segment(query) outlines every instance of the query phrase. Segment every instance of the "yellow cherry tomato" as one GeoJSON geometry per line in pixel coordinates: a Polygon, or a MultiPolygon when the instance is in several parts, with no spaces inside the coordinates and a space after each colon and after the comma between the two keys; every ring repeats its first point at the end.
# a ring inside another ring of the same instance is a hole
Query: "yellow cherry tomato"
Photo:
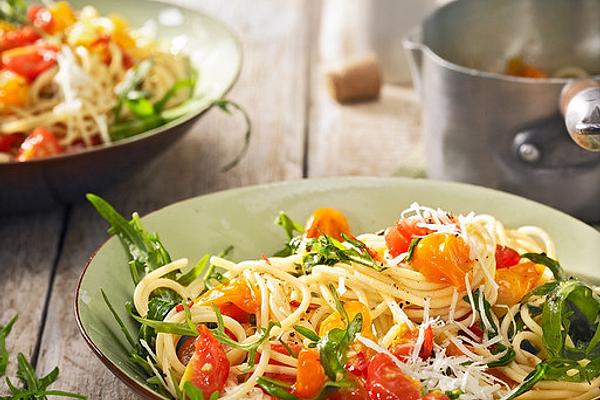
{"type": "Polygon", "coordinates": [[[0,110],[6,109],[10,107],[19,107],[25,105],[27,101],[28,91],[29,86],[26,79],[8,70],[0,70],[0,110]]]}
{"type": "Polygon", "coordinates": [[[317,208],[308,220],[305,227],[306,237],[311,238],[316,238],[323,234],[331,236],[339,240],[343,240],[342,234],[349,235],[350,233],[350,229],[345,215],[335,208],[317,208]]]}
{"type": "Polygon", "coordinates": [[[536,287],[544,271],[544,267],[537,265],[532,262],[524,262],[508,268],[501,269],[496,271],[495,279],[499,286],[497,304],[504,304],[510,306],[518,303],[525,295],[536,287]]]}
{"type": "MultiPolygon", "coordinates": [[[[362,324],[361,335],[366,337],[373,338],[373,334],[371,328],[371,320],[369,310],[365,305],[358,301],[353,300],[345,303],[344,308],[351,322],[358,313],[362,314],[362,324]]],[[[331,330],[335,328],[345,329],[346,325],[343,320],[339,312],[336,311],[323,320],[319,328],[319,335],[323,336],[331,330]]]]}
{"type": "Polygon", "coordinates": [[[67,1],[60,1],[52,3],[47,7],[52,16],[51,33],[53,34],[62,32],[67,28],[74,24],[76,20],[75,14],[72,8],[67,1]]]}
{"type": "Polygon", "coordinates": [[[473,269],[473,263],[469,256],[470,251],[468,246],[462,238],[453,234],[445,233],[433,233],[420,240],[414,250],[410,265],[425,276],[429,282],[444,283],[449,284],[459,289],[465,289],[465,276],[473,269]]]}

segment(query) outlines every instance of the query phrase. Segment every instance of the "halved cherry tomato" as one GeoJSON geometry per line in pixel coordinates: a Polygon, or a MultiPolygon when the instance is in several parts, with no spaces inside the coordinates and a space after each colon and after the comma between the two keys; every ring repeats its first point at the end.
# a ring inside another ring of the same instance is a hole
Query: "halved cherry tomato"
{"type": "Polygon", "coordinates": [[[214,303],[218,306],[229,302],[232,303],[244,311],[251,314],[257,312],[260,306],[260,293],[252,287],[248,281],[243,278],[240,278],[225,284],[220,285],[208,291],[198,298],[196,302],[209,306],[214,303]]]}
{"type": "Polygon", "coordinates": [[[19,107],[25,105],[27,101],[29,86],[26,79],[8,70],[0,70],[0,111],[10,107],[19,107]]]}
{"type": "Polygon", "coordinates": [[[515,265],[519,263],[521,258],[518,252],[511,248],[506,246],[496,245],[495,256],[496,265],[496,269],[500,269],[510,267],[515,265]]]}
{"type": "Polygon", "coordinates": [[[1,61],[5,68],[31,81],[35,80],[36,77],[51,67],[56,63],[58,49],[55,45],[49,44],[43,44],[41,45],[32,45],[16,48],[3,52],[1,56],[1,61]]]}
{"type": "Polygon", "coordinates": [[[182,337],[177,347],[176,353],[178,358],[183,365],[187,365],[192,357],[195,351],[195,345],[194,347],[195,337],[182,337]]]}
{"type": "Polygon", "coordinates": [[[250,319],[251,314],[243,310],[232,302],[227,302],[218,306],[220,313],[228,316],[240,323],[248,323],[250,319]]]}
{"type": "Polygon", "coordinates": [[[21,144],[24,139],[24,135],[17,133],[11,134],[0,134],[0,152],[10,153],[16,149],[21,144]]]}
{"type": "Polygon", "coordinates": [[[33,4],[28,7],[27,14],[27,19],[36,27],[47,33],[51,33],[53,24],[53,17],[51,12],[47,8],[40,4],[33,4]]]}
{"type": "Polygon", "coordinates": [[[194,342],[195,352],[187,365],[181,380],[181,387],[188,381],[202,391],[204,398],[208,399],[214,392],[221,392],[229,375],[230,365],[223,347],[213,336],[205,325],[200,324],[197,328],[199,335],[194,342]]]}
{"type": "Polygon", "coordinates": [[[368,361],[364,351],[360,351],[355,355],[348,360],[344,366],[345,369],[351,374],[358,377],[366,377],[367,372],[368,368],[368,361]]]}
{"type": "Polygon", "coordinates": [[[462,238],[453,234],[445,233],[435,233],[427,236],[420,240],[414,250],[412,259],[410,262],[411,266],[424,275],[431,282],[447,283],[461,290],[465,288],[465,276],[473,269],[473,264],[469,256],[469,248],[462,238]]]}
{"type": "Polygon", "coordinates": [[[377,400],[417,400],[421,398],[420,391],[420,385],[417,381],[405,376],[402,372],[386,354],[378,353],[371,361],[368,368],[368,376],[366,386],[370,399],[377,400]]]}
{"type": "Polygon", "coordinates": [[[536,287],[545,269],[531,262],[525,262],[514,266],[496,271],[495,279],[499,286],[497,304],[504,304],[510,306],[518,303],[525,295],[536,287]]]}
{"type": "Polygon", "coordinates": [[[317,352],[312,349],[302,349],[298,355],[298,369],[297,371],[296,382],[293,386],[292,392],[297,396],[304,399],[311,398],[319,394],[326,379],[325,373],[317,352]]]}
{"type": "Polygon", "coordinates": [[[35,129],[24,141],[21,145],[17,158],[18,161],[26,161],[51,156],[64,152],[58,140],[51,132],[44,128],[40,127],[35,129]]]}
{"type": "Polygon", "coordinates": [[[412,241],[416,237],[420,237],[425,236],[432,232],[431,230],[417,226],[418,220],[414,219],[402,218],[393,226],[388,228],[385,234],[385,239],[387,247],[391,256],[396,257],[403,253],[407,252],[412,241]]]}
{"type": "MultiPolygon", "coordinates": [[[[371,325],[371,320],[369,310],[365,305],[358,301],[354,300],[345,303],[344,308],[351,322],[359,312],[362,316],[362,324],[361,335],[366,337],[373,338],[373,335],[371,325]]],[[[335,328],[345,329],[346,325],[343,320],[339,312],[335,311],[322,321],[319,330],[319,335],[323,336],[331,330],[335,328]]]]}
{"type": "MultiPolygon", "coordinates": [[[[402,360],[406,359],[413,352],[414,345],[418,338],[419,333],[419,329],[411,329],[405,324],[403,324],[396,337],[392,342],[390,349],[395,356],[402,360]]],[[[430,357],[433,351],[433,344],[434,340],[432,327],[429,324],[424,331],[424,340],[419,353],[419,357],[425,360],[430,357]]]]}
{"type": "Polygon", "coordinates": [[[32,44],[40,38],[39,34],[33,27],[29,26],[25,26],[0,34],[0,53],[1,53],[7,50],[32,44]]]}
{"type": "Polygon", "coordinates": [[[328,400],[369,400],[368,394],[364,384],[362,380],[358,379],[353,379],[353,384],[348,388],[339,389],[332,392],[325,398],[328,400]]]}
{"type": "Polygon", "coordinates": [[[306,223],[305,232],[307,238],[316,238],[323,234],[329,235],[339,240],[343,240],[342,234],[350,235],[350,229],[345,215],[335,208],[318,208],[313,213],[306,223]]]}

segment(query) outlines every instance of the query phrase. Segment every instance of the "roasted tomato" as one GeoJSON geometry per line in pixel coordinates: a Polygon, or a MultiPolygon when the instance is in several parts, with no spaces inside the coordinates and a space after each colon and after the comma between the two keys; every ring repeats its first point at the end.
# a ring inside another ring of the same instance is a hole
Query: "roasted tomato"
{"type": "Polygon", "coordinates": [[[496,245],[495,257],[496,265],[496,269],[500,269],[510,267],[515,265],[519,263],[521,258],[518,252],[511,248],[506,246],[496,245]]]}
{"type": "Polygon", "coordinates": [[[465,286],[465,276],[473,269],[473,263],[469,256],[470,251],[468,246],[463,239],[453,234],[445,233],[435,233],[427,236],[419,241],[414,250],[410,263],[416,270],[420,272],[431,282],[446,283],[462,290],[465,286]]]}
{"type": "Polygon", "coordinates": [[[191,382],[195,386],[202,391],[205,399],[207,399],[215,392],[221,393],[229,374],[230,364],[223,347],[213,336],[205,325],[200,324],[198,328],[199,335],[194,342],[195,351],[187,365],[181,380],[181,387],[187,382],[191,382]]]}
{"type": "Polygon", "coordinates": [[[48,130],[40,127],[35,129],[22,143],[17,157],[17,161],[27,161],[50,156],[62,153],[63,150],[57,138],[48,130]]]}
{"type": "Polygon", "coordinates": [[[510,267],[496,271],[495,279],[499,286],[497,304],[504,304],[510,306],[518,303],[525,295],[536,287],[544,271],[544,267],[535,264],[531,262],[526,262],[510,267]]]}
{"type": "MultiPolygon", "coordinates": [[[[413,352],[414,344],[417,341],[419,333],[419,329],[410,329],[406,324],[402,324],[401,328],[396,337],[390,346],[391,352],[397,357],[402,360],[409,356],[413,352]]],[[[424,332],[424,340],[421,348],[419,352],[419,357],[426,359],[430,357],[432,353],[434,340],[432,326],[428,326],[424,332]]]]}
{"type": "Polygon", "coordinates": [[[378,353],[371,361],[369,365],[366,386],[370,399],[377,400],[417,400],[421,398],[420,389],[420,384],[416,381],[404,375],[401,371],[388,356],[382,353],[378,353]]]}
{"type": "Polygon", "coordinates": [[[0,53],[11,49],[28,45],[35,43],[40,37],[38,33],[33,27],[29,26],[25,26],[17,29],[4,32],[0,32],[0,53]]]}
{"type": "MultiPolygon", "coordinates": [[[[373,334],[371,328],[371,320],[369,310],[365,305],[358,301],[353,300],[345,303],[344,308],[351,322],[358,313],[362,314],[362,324],[361,335],[366,337],[373,338],[373,334]]],[[[323,336],[331,330],[335,328],[345,329],[346,326],[339,312],[336,311],[321,322],[319,329],[319,335],[323,336]]]]}
{"type": "Polygon", "coordinates": [[[416,237],[422,237],[431,233],[431,230],[417,226],[418,221],[414,219],[402,218],[395,225],[387,229],[385,235],[385,239],[387,247],[391,256],[396,257],[403,253],[407,252],[413,239],[416,237]]]}
{"type": "Polygon", "coordinates": [[[5,68],[31,81],[35,80],[40,74],[55,65],[58,49],[56,46],[49,44],[32,45],[16,48],[3,52],[1,56],[2,63],[5,68]]]}
{"type": "Polygon", "coordinates": [[[292,392],[297,396],[304,399],[313,398],[319,394],[325,382],[326,378],[325,373],[317,352],[312,349],[302,349],[298,355],[298,367],[296,381],[293,387],[292,392]]]}
{"type": "Polygon", "coordinates": [[[245,312],[251,314],[257,312],[260,307],[260,293],[251,286],[247,280],[240,278],[225,284],[220,285],[208,291],[198,298],[196,302],[205,305],[215,304],[220,306],[230,302],[245,312]]]}
{"type": "Polygon", "coordinates": [[[331,236],[339,240],[343,240],[342,235],[350,235],[350,229],[345,215],[335,208],[318,208],[313,213],[306,223],[305,232],[307,238],[316,238],[323,234],[331,236]]]}
{"type": "Polygon", "coordinates": [[[19,107],[24,105],[27,103],[27,99],[29,88],[28,82],[22,77],[8,70],[0,70],[0,111],[10,107],[19,107]]]}

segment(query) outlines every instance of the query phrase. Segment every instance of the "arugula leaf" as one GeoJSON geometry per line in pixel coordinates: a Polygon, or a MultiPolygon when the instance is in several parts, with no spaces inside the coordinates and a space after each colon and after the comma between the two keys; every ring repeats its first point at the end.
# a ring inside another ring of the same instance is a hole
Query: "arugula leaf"
{"type": "Polygon", "coordinates": [[[299,398],[291,393],[286,389],[290,387],[290,385],[284,382],[271,378],[264,376],[257,378],[257,384],[262,389],[268,394],[276,398],[286,400],[299,400],[299,398]]]}
{"type": "Polygon", "coordinates": [[[508,397],[504,398],[504,400],[512,400],[527,392],[532,389],[535,384],[544,378],[545,375],[548,368],[548,365],[544,363],[539,363],[541,364],[536,365],[535,369],[525,377],[524,381],[516,388],[512,391],[508,397]]]}
{"type": "Polygon", "coordinates": [[[409,246],[407,254],[404,260],[404,262],[409,262],[412,260],[414,253],[414,251],[419,242],[423,239],[419,237],[412,239],[412,240],[409,246]]]}
{"type": "Polygon", "coordinates": [[[193,268],[185,274],[177,278],[177,282],[184,286],[188,286],[190,284],[198,278],[203,274],[207,266],[209,260],[209,256],[205,254],[198,262],[194,268],[193,268]]]}
{"type": "Polygon", "coordinates": [[[143,325],[152,328],[157,332],[174,334],[182,336],[198,336],[198,332],[194,329],[190,328],[187,323],[179,323],[165,322],[161,320],[156,320],[140,317],[136,315],[131,305],[127,303],[126,307],[131,317],[143,325]]]}
{"type": "Polygon", "coordinates": [[[521,303],[525,304],[531,297],[536,296],[544,296],[548,294],[552,291],[558,286],[559,282],[560,281],[551,281],[543,284],[535,288],[526,295],[521,301],[521,303]]]}
{"type": "Polygon", "coordinates": [[[346,329],[335,328],[330,331],[324,336],[320,340],[317,344],[317,348],[319,349],[321,362],[327,376],[335,382],[340,381],[346,374],[344,367],[346,360],[347,352],[350,345],[354,340],[357,333],[361,332],[363,319],[362,314],[358,313],[349,324],[346,329]]]}
{"type": "Polygon", "coordinates": [[[171,262],[171,258],[169,254],[162,244],[157,234],[146,231],[142,226],[139,215],[134,214],[132,220],[128,221],[111,206],[110,204],[100,197],[94,194],[88,193],[86,197],[99,213],[111,226],[109,233],[117,235],[129,256],[130,261],[129,263],[134,284],[139,283],[141,273],[147,273],[171,262]]]}
{"type": "Polygon", "coordinates": [[[293,239],[296,235],[293,233],[296,232],[300,235],[304,233],[304,229],[302,225],[292,220],[284,211],[280,211],[278,216],[274,223],[281,226],[285,231],[287,235],[289,240],[293,239]]]}
{"type": "Polygon", "coordinates": [[[294,325],[294,330],[299,333],[303,336],[312,341],[317,342],[321,339],[320,338],[317,333],[312,330],[309,328],[303,327],[305,326],[296,325],[295,327],[294,325]]]}
{"type": "Polygon", "coordinates": [[[543,265],[549,268],[553,274],[556,281],[560,281],[564,280],[564,272],[559,262],[555,260],[550,258],[544,253],[526,253],[521,255],[522,258],[526,258],[534,262],[534,263],[543,265]]]}
{"type": "Polygon", "coordinates": [[[162,98],[157,101],[154,105],[155,112],[161,112],[166,106],[170,99],[174,97],[178,93],[182,90],[189,89],[190,98],[193,94],[194,90],[197,80],[197,75],[193,69],[193,74],[190,78],[184,79],[177,82],[164,94],[162,98]]]}
{"type": "Polygon", "coordinates": [[[201,390],[194,385],[190,382],[185,382],[183,387],[183,391],[185,395],[186,398],[190,400],[204,400],[204,396],[201,390]]]}
{"type": "Polygon", "coordinates": [[[129,331],[116,311],[110,302],[106,294],[102,288],[101,293],[106,304],[120,328],[126,338],[128,343],[133,347],[131,348],[136,348],[137,346],[136,342],[133,338],[129,331]]]}
{"type": "Polygon", "coordinates": [[[0,377],[4,376],[6,372],[7,367],[9,358],[9,354],[6,347],[6,338],[10,333],[12,329],[18,318],[18,315],[16,315],[4,326],[0,326],[0,377]]]}
{"type": "Polygon", "coordinates": [[[243,106],[236,102],[227,99],[221,98],[213,101],[211,104],[217,107],[222,111],[230,115],[231,115],[230,107],[234,108],[241,113],[244,119],[246,126],[246,130],[244,136],[244,143],[242,148],[236,157],[231,161],[223,167],[221,169],[222,173],[228,171],[237,165],[246,153],[249,147],[251,135],[252,128],[252,124],[249,115],[243,106]]]}
{"type": "Polygon", "coordinates": [[[0,20],[19,25],[24,23],[26,19],[27,5],[25,1],[21,0],[5,0],[0,2],[0,20]]]}
{"type": "MultiPolygon", "coordinates": [[[[221,272],[216,270],[216,266],[212,264],[208,266],[208,269],[203,279],[205,289],[211,289],[221,284],[225,284],[229,282],[229,281],[221,272]],[[217,284],[213,284],[213,281],[217,281],[217,284]]],[[[218,257],[223,258],[227,257],[229,253],[234,249],[231,245],[226,248],[220,253],[219,253],[218,257]]]]}

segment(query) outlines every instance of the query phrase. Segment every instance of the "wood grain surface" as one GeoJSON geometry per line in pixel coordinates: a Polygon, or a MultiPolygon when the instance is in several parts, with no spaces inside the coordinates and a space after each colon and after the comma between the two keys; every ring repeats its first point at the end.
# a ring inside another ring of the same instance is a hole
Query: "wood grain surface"
{"type": "MultiPolygon", "coordinates": [[[[415,95],[410,88],[386,86],[377,102],[341,106],[331,101],[325,90],[323,75],[330,61],[320,56],[324,52],[341,58],[363,50],[351,22],[354,18],[334,12],[340,0],[318,1],[286,0],[232,0],[225,3],[219,0],[184,0],[176,3],[204,11],[226,22],[242,40],[244,53],[244,63],[240,79],[228,97],[247,107],[253,123],[253,136],[248,154],[237,167],[225,173],[219,170],[237,154],[242,145],[243,124],[240,116],[229,117],[214,109],[195,124],[189,135],[131,179],[100,194],[126,214],[136,210],[143,214],[177,201],[209,192],[264,182],[295,179],[310,176],[419,174],[422,163],[420,153],[419,116],[415,95]],[[323,42],[338,44],[338,49],[329,53],[323,42]]],[[[62,373],[54,388],[79,392],[93,399],[132,399],[136,397],[101,364],[87,347],[77,329],[73,311],[74,292],[79,275],[89,256],[107,238],[106,226],[87,204],[83,203],[42,215],[17,217],[0,222],[0,268],[4,274],[0,284],[0,325],[16,312],[22,317],[8,341],[10,351],[33,355],[39,371],[46,372],[59,365],[62,373]]],[[[0,395],[6,389],[0,382],[0,395]]]]}

